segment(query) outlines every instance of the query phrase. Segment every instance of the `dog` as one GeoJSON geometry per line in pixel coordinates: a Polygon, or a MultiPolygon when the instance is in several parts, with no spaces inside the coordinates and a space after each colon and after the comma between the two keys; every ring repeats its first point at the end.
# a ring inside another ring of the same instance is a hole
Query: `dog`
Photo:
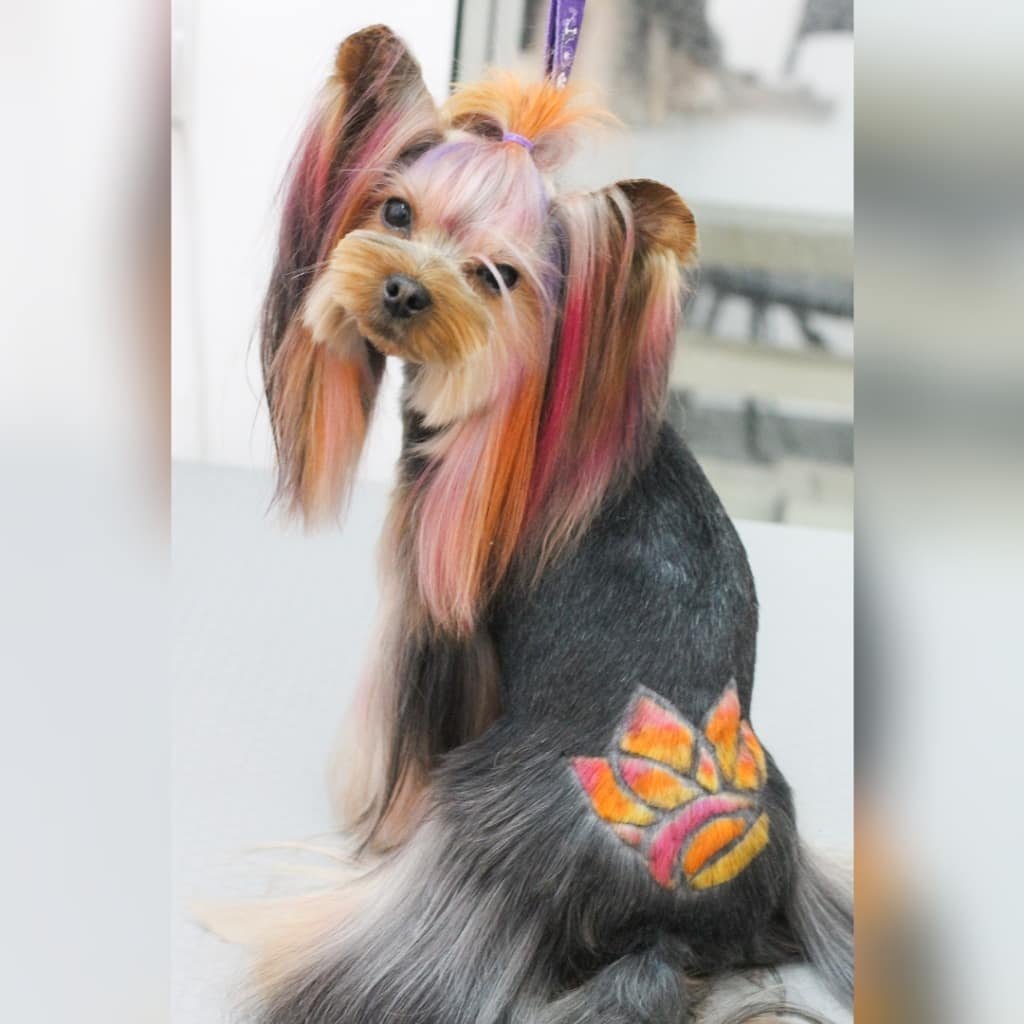
{"type": "Polygon", "coordinates": [[[289,172],[278,251],[262,317],[262,357],[283,504],[310,524],[333,520],[345,505],[387,354],[403,360],[404,449],[382,545],[383,619],[375,664],[362,684],[340,760],[344,830],[354,852],[333,886],[269,906],[255,936],[252,1019],[262,1024],[534,1024],[674,1022],[693,1019],[701,980],[727,970],[809,958],[847,999],[852,988],[852,912],[849,893],[817,867],[798,837],[790,788],[749,721],[758,611],[753,581],[741,541],[698,464],[663,418],[669,362],[697,236],[692,212],[673,190],[650,180],[630,180],[587,194],[557,195],[550,176],[604,115],[577,90],[498,76],[458,88],[439,111],[408,48],[387,27],[374,26],[347,38],[289,172]]]}

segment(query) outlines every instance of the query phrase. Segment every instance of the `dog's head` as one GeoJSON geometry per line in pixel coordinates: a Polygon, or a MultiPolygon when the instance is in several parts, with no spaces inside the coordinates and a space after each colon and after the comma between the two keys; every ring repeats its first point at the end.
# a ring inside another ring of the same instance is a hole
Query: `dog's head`
{"type": "Polygon", "coordinates": [[[381,25],[350,36],[339,49],[333,74],[296,157],[287,193],[278,258],[263,314],[264,373],[278,453],[280,493],[309,521],[336,510],[352,477],[386,354],[410,364],[405,402],[423,423],[434,488],[421,494],[421,522],[446,520],[444,532],[473,565],[447,566],[442,551],[426,557],[436,578],[462,574],[477,597],[508,566],[517,543],[529,534],[549,553],[577,532],[609,485],[649,447],[664,395],[681,291],[681,273],[695,246],[694,221],[683,201],[668,187],[647,181],[628,181],[597,192],[556,197],[548,176],[570,153],[579,131],[607,117],[577,94],[548,82],[525,86],[505,75],[460,88],[440,110],[431,100],[412,55],[381,25]]]}
{"type": "Polygon", "coordinates": [[[522,145],[495,143],[449,129],[444,141],[383,177],[357,227],[336,243],[322,278],[322,301],[346,312],[360,336],[379,352],[399,357],[416,367],[408,392],[410,401],[430,428],[440,428],[485,408],[526,369],[539,367],[551,290],[549,199],[545,183],[522,145]]]}

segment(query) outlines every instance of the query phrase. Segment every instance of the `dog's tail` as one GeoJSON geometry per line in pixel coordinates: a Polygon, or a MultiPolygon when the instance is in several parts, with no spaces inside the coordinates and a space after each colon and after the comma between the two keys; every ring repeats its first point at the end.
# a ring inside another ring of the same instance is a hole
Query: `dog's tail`
{"type": "Polygon", "coordinates": [[[794,882],[787,915],[793,935],[805,957],[819,972],[831,991],[843,1004],[850,1005],[853,997],[854,962],[854,933],[852,884],[849,872],[826,862],[822,857],[812,852],[804,843],[799,846],[794,882]]]}
{"type": "MultiPolygon", "coordinates": [[[[421,1024],[556,1024],[643,1019],[651,1024],[672,1024],[692,1020],[702,998],[692,983],[707,972],[707,956],[697,957],[677,933],[661,892],[655,892],[648,869],[627,843],[610,843],[606,826],[578,799],[575,813],[566,814],[577,779],[559,753],[495,733],[449,757],[432,788],[431,807],[406,843],[317,894],[271,909],[270,918],[256,936],[253,1008],[243,1018],[251,1024],[365,1024],[382,1020],[421,1024]]],[[[795,878],[776,921],[779,927],[757,954],[760,964],[781,962],[801,951],[821,970],[840,998],[848,1001],[852,983],[852,917],[849,894],[802,849],[796,855],[795,878]]],[[[787,856],[781,832],[753,869],[771,880],[787,856]]],[[[777,1019],[786,1019],[780,1003],[772,1007],[777,1019]]],[[[725,968],[731,957],[724,949],[720,960],[725,968]]]]}
{"type": "MultiPolygon", "coordinates": [[[[566,989],[557,975],[558,951],[552,947],[548,907],[510,883],[509,876],[480,872],[474,845],[456,842],[442,823],[428,819],[409,842],[366,873],[286,907],[274,905],[272,925],[259,936],[259,965],[254,975],[253,1005],[243,1018],[253,1024],[358,1024],[386,1020],[457,1024],[566,1024],[625,1018],[625,1009],[644,1010],[652,1024],[673,1024],[698,1018],[708,1024],[826,1019],[768,993],[704,1008],[707,986],[688,974],[688,949],[666,936],[607,965],[579,987],[566,989]]],[[[788,914],[791,933],[843,1003],[849,1003],[852,990],[852,916],[848,890],[804,851],[788,914]]]]}

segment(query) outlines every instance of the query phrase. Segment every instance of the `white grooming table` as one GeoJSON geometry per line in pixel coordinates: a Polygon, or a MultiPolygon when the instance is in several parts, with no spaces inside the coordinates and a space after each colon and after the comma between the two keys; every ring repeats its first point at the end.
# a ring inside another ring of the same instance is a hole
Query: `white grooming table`
{"type": "MultiPolygon", "coordinates": [[[[268,472],[179,463],[173,473],[174,674],[173,821],[173,1021],[177,1024],[226,1024],[242,961],[238,952],[202,931],[189,917],[188,901],[260,893],[265,872],[241,855],[258,844],[308,838],[331,829],[324,779],[328,755],[363,661],[376,606],[375,549],[385,511],[387,489],[378,483],[359,486],[343,528],[309,536],[266,513],[272,487],[268,472]]],[[[794,787],[802,832],[815,846],[852,860],[853,776],[853,541],[848,533],[745,522],[738,524],[753,566],[761,607],[761,627],[753,709],[754,724],[794,787]]],[[[823,992],[809,969],[798,967],[781,972],[788,997],[818,1010],[837,1023],[853,1020],[823,992]]]]}

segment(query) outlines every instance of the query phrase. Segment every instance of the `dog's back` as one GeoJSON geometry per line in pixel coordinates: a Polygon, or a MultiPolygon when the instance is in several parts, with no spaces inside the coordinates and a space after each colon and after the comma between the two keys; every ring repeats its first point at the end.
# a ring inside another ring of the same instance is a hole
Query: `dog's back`
{"type": "Polygon", "coordinates": [[[637,687],[643,685],[667,698],[687,719],[699,723],[731,679],[736,682],[744,710],[749,707],[753,682],[758,601],[743,545],[706,477],[673,428],[663,424],[652,458],[618,495],[611,495],[574,552],[549,570],[527,596],[512,586],[492,625],[501,655],[507,713],[551,721],[563,719],[575,742],[600,748],[637,687]]]}
{"type": "Polygon", "coordinates": [[[556,833],[576,843],[587,833],[595,863],[592,914],[603,919],[595,933],[611,944],[631,944],[635,919],[684,937],[695,953],[706,947],[709,959],[740,956],[745,943],[756,941],[754,921],[768,921],[779,907],[793,872],[793,806],[785,779],[748,726],[757,626],[757,597],[744,549],[720,502],[690,452],[666,424],[651,460],[621,494],[610,498],[574,552],[551,568],[528,594],[510,586],[492,625],[501,669],[504,718],[500,741],[548,759],[549,769],[536,777],[537,792],[512,796],[547,807],[538,822],[537,870],[547,862],[556,833]],[[702,832],[711,843],[717,822],[722,854],[736,848],[763,816],[771,838],[738,874],[725,899],[707,889],[700,898],[678,871],[654,879],[651,864],[660,838],[686,813],[695,826],[677,839],[676,856],[702,832]],[[710,743],[700,728],[723,703],[735,699],[733,738],[710,743]],[[641,721],[630,740],[624,734],[647,707],[656,718],[643,741],[641,721]],[[628,901],[601,896],[627,883],[638,888],[628,901]],[[751,776],[736,771],[744,756],[751,760],[751,776]],[[613,800],[628,801],[618,821],[613,800]],[[655,800],[653,813],[633,806],[655,800]],[[762,778],[752,758],[765,759],[762,778]],[[699,781],[702,752],[707,777],[699,781]]]}

